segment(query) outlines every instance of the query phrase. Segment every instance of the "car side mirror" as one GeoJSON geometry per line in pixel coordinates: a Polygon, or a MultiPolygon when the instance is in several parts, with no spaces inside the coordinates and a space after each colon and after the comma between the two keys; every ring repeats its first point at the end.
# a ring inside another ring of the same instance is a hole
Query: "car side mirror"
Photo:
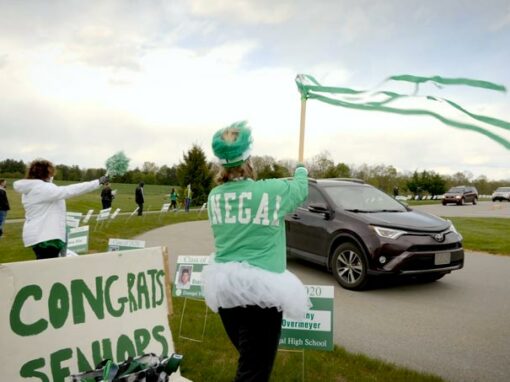
{"type": "Polygon", "coordinates": [[[313,213],[322,213],[326,215],[326,217],[329,217],[330,211],[326,204],[318,202],[319,203],[312,203],[308,206],[308,210],[313,213]]]}

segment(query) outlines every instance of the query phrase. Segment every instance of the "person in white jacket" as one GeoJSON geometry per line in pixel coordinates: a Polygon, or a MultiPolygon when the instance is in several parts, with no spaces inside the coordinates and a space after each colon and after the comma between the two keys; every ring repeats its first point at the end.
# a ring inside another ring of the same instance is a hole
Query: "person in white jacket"
{"type": "Polygon", "coordinates": [[[100,185],[108,181],[108,177],[104,176],[97,180],[64,186],[57,186],[51,182],[55,173],[55,167],[51,162],[43,159],[36,159],[30,165],[25,179],[14,182],[13,187],[15,191],[22,194],[22,201],[25,211],[25,221],[23,229],[23,239],[25,247],[32,247],[37,259],[45,259],[58,257],[61,252],[65,251],[66,233],[66,208],[65,199],[80,195],[98,189],[100,185]]]}

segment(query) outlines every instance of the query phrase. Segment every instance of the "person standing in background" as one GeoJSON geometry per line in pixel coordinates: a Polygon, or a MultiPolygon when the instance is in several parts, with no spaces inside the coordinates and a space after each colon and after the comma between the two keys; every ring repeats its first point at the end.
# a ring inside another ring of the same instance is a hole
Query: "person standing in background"
{"type": "Polygon", "coordinates": [[[139,184],[135,191],[135,201],[138,206],[138,216],[142,216],[143,212],[144,198],[144,193],[143,191],[144,183],[143,181],[139,183],[139,184]]]}
{"type": "Polygon", "coordinates": [[[7,183],[5,179],[0,179],[0,238],[4,237],[3,236],[3,225],[6,219],[8,211],[10,210],[10,207],[9,202],[7,197],[6,188],[7,183]]]}
{"type": "Polygon", "coordinates": [[[174,210],[177,209],[177,198],[178,196],[175,190],[175,188],[172,188],[170,194],[170,198],[171,204],[170,208],[174,210]]]}
{"type": "Polygon", "coordinates": [[[64,186],[53,185],[53,177],[56,173],[54,165],[50,161],[42,159],[35,159],[30,165],[25,179],[16,181],[13,185],[15,191],[22,194],[22,201],[25,211],[25,222],[23,228],[23,239],[25,247],[31,247],[38,260],[59,257],[60,253],[65,253],[66,248],[66,199],[96,190],[102,184],[108,183],[108,176],[103,176],[97,180],[64,186]]]}
{"type": "Polygon", "coordinates": [[[105,183],[101,192],[101,196],[102,208],[103,209],[111,208],[112,202],[112,201],[114,197],[114,196],[109,182],[105,183]]]}
{"type": "Polygon", "coordinates": [[[191,184],[188,184],[185,193],[185,212],[189,212],[191,201],[192,193],[191,188],[191,184]]]}

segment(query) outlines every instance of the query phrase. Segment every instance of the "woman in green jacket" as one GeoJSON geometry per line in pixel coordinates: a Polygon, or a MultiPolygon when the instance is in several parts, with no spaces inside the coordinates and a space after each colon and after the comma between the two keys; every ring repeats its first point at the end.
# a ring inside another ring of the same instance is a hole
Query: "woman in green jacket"
{"type": "Polygon", "coordinates": [[[203,274],[204,293],[208,306],[219,313],[228,336],[240,354],[235,381],[265,381],[269,379],[278,347],[283,314],[291,319],[303,319],[310,305],[305,288],[298,278],[286,269],[285,215],[291,212],[306,200],[308,193],[307,170],[300,165],[296,170],[293,179],[274,179],[255,181],[254,173],[249,159],[252,145],[251,131],[243,121],[217,131],[212,140],[213,151],[223,165],[217,181],[219,185],[212,190],[208,198],[208,213],[214,237],[216,251],[203,274]]]}

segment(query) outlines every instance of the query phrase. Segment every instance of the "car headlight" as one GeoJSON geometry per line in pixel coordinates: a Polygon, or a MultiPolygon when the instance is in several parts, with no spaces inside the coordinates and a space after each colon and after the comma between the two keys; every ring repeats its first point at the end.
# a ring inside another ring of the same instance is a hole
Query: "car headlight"
{"type": "Polygon", "coordinates": [[[396,239],[405,234],[407,234],[407,232],[405,231],[388,228],[376,226],[372,226],[375,231],[380,237],[392,239],[396,239]]]}
{"type": "Polygon", "coordinates": [[[458,195],[454,197],[457,199],[460,199],[461,197],[462,196],[458,195]]]}
{"type": "Polygon", "coordinates": [[[450,223],[450,226],[448,232],[452,232],[457,234],[460,238],[460,240],[463,240],[463,238],[461,234],[457,231],[453,223],[449,220],[446,221],[450,223]]]}

